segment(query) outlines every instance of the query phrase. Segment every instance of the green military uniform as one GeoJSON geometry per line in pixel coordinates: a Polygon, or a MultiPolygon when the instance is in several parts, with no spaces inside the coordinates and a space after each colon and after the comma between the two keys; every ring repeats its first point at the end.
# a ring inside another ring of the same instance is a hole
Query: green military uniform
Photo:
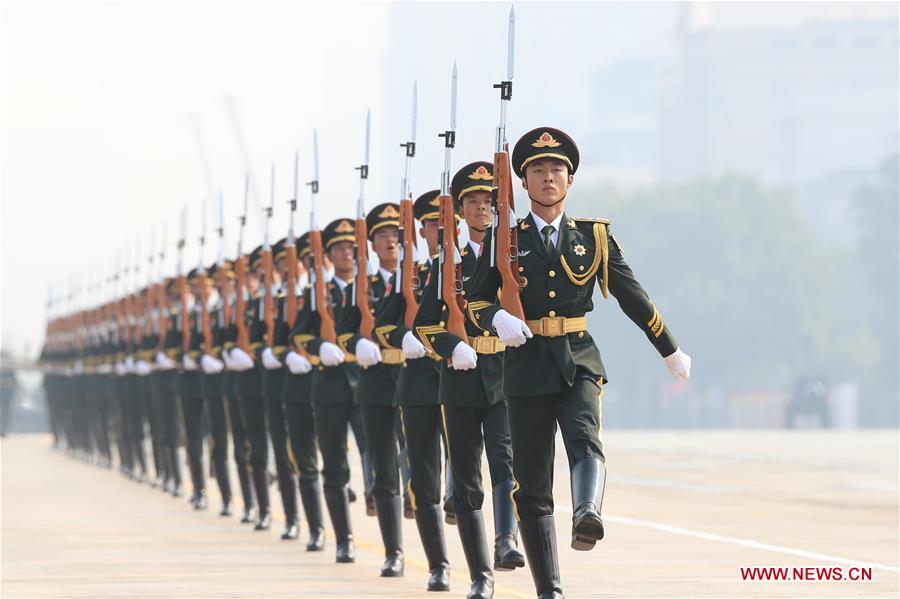
{"type": "MultiPolygon", "coordinates": [[[[181,442],[181,435],[179,391],[179,374],[173,364],[178,361],[181,351],[182,336],[178,326],[180,319],[178,307],[172,307],[168,313],[160,314],[160,324],[166,319],[166,333],[160,345],[160,354],[171,362],[171,366],[158,366],[157,372],[153,374],[154,392],[158,409],[161,434],[160,443],[163,456],[171,477],[165,487],[173,496],[182,496],[182,475],[179,449],[181,442]]],[[[164,283],[166,293],[171,296],[175,290],[175,281],[167,278],[164,283]]]]}
{"type": "MultiPolygon", "coordinates": [[[[539,226],[532,212],[518,223],[518,268],[523,288],[520,294],[525,319],[534,337],[519,347],[506,349],[504,365],[504,391],[509,399],[516,488],[513,493],[528,558],[538,593],[561,594],[552,517],[553,507],[552,487],[555,430],[559,425],[571,469],[574,508],[573,547],[586,550],[603,535],[596,496],[602,497],[605,475],[601,437],[601,386],[607,380],[600,354],[586,326],[586,313],[593,309],[592,290],[598,283],[604,298],[612,293],[624,311],[644,332],[663,357],[672,353],[678,348],[670,330],[624,260],[621,249],[609,231],[609,221],[601,219],[573,219],[562,213],[557,230],[550,223],[539,226]]],[[[525,166],[535,159],[552,158],[565,162],[573,175],[578,165],[578,150],[571,138],[558,129],[542,128],[526,133],[516,145],[512,158],[514,173],[523,178],[525,166]]],[[[493,250],[489,235],[473,277],[468,313],[473,323],[486,334],[492,333],[500,280],[498,271],[487,258],[493,250]]]]}
{"type": "MultiPolygon", "coordinates": [[[[283,365],[275,369],[264,368],[266,409],[269,433],[271,439],[279,489],[286,518],[286,527],[281,539],[298,539],[299,529],[297,498],[297,485],[292,461],[289,455],[290,449],[287,434],[287,427],[284,407],[282,398],[284,381],[289,372],[283,365]]],[[[290,330],[287,324],[286,308],[287,309],[286,295],[283,290],[277,291],[273,288],[274,322],[274,338],[267,341],[271,347],[274,356],[281,361],[286,352],[289,341],[290,330]]],[[[282,238],[272,247],[273,263],[284,257],[286,240],[282,238]]]]}
{"type": "MultiPolygon", "coordinates": [[[[312,406],[312,372],[297,375],[289,372],[285,375],[282,394],[287,421],[292,463],[297,474],[301,500],[310,532],[307,551],[321,551],[324,547],[324,529],[321,504],[321,486],[314,414],[312,406]]],[[[310,267],[309,260],[310,253],[309,234],[306,233],[296,240],[296,246],[298,258],[306,261],[308,271],[310,267]]],[[[294,291],[298,293],[295,325],[305,308],[307,288],[294,291]]],[[[302,350],[294,349],[302,355],[302,350]]]]}
{"type": "MultiPolygon", "coordinates": [[[[396,426],[399,416],[395,395],[396,383],[402,361],[402,354],[389,353],[382,362],[362,368],[354,399],[360,407],[369,451],[375,475],[374,485],[372,490],[387,560],[381,570],[381,576],[402,576],[404,567],[401,530],[402,506],[400,491],[400,477],[399,450],[396,426]]],[[[355,297],[355,283],[350,283],[345,293],[350,299],[337,324],[338,344],[347,356],[353,356],[362,337],[359,332],[361,318],[359,306],[351,299],[355,297]]],[[[366,217],[369,241],[373,240],[376,231],[388,227],[399,227],[399,206],[394,203],[383,203],[374,207],[366,217]]],[[[382,268],[379,273],[368,277],[368,300],[373,317],[377,316],[387,291],[386,271],[382,268]]]]}
{"type": "MultiPolygon", "coordinates": [[[[206,509],[208,505],[205,473],[203,467],[203,436],[204,390],[203,385],[205,376],[198,366],[202,353],[202,328],[199,299],[188,309],[188,322],[182,322],[183,311],[179,311],[176,329],[181,335],[183,326],[189,330],[189,343],[187,352],[180,357],[179,393],[185,432],[185,443],[188,467],[192,482],[193,490],[190,500],[195,509],[206,509]]],[[[188,274],[188,280],[193,281],[207,276],[202,268],[194,268],[188,274]]]]}
{"type": "MultiPolygon", "coordinates": [[[[323,461],[324,495],[336,537],[336,562],[345,563],[355,562],[355,546],[352,534],[347,487],[351,477],[347,456],[347,436],[355,406],[354,395],[359,377],[358,364],[347,362],[327,367],[318,362],[319,351],[326,340],[321,337],[321,318],[313,303],[314,292],[311,288],[306,290],[302,308],[290,336],[294,346],[309,355],[315,367],[312,373],[311,390],[316,429],[323,461]]],[[[338,219],[328,224],[322,232],[323,249],[327,251],[334,244],[343,241],[354,241],[354,225],[350,219],[338,219]]],[[[347,283],[336,277],[325,285],[335,323],[339,322],[348,302],[347,283]]]]}
{"type": "MultiPolygon", "coordinates": [[[[492,481],[495,530],[494,569],[510,570],[524,565],[524,559],[516,548],[516,525],[509,494],[513,486],[512,459],[506,401],[502,389],[504,347],[497,338],[466,322],[467,339],[461,339],[446,330],[446,307],[441,299],[438,272],[441,264],[435,259],[415,325],[418,336],[427,347],[445,359],[441,372],[440,393],[454,482],[454,501],[459,522],[458,528],[464,546],[473,584],[492,586],[492,574],[486,556],[482,510],[484,496],[481,477],[481,455],[486,452],[492,481]],[[477,367],[471,370],[456,370],[447,365],[454,349],[461,342],[470,344],[478,354],[477,367]]],[[[455,206],[459,208],[466,194],[478,191],[489,191],[492,186],[492,163],[474,162],[460,169],[453,178],[452,191],[455,206]]],[[[470,296],[478,249],[471,243],[460,249],[459,270],[464,298],[470,296]]]]}
{"type": "MultiPolygon", "coordinates": [[[[396,394],[402,417],[410,473],[408,491],[421,541],[428,560],[430,575],[427,587],[429,591],[449,590],[449,565],[440,514],[441,488],[441,438],[444,434],[439,400],[440,356],[430,352],[425,358],[405,359],[398,380],[396,394]]],[[[402,345],[405,335],[413,331],[405,325],[406,300],[399,287],[398,273],[394,273],[389,286],[391,291],[383,301],[383,306],[378,312],[375,325],[376,336],[382,347],[382,356],[386,359],[392,355],[403,357],[402,345]]],[[[422,195],[413,203],[414,217],[423,223],[438,219],[437,190],[422,195]]],[[[415,266],[412,285],[420,303],[427,284],[430,271],[428,263],[415,266]]],[[[411,235],[415,246],[415,230],[403,231],[402,235],[411,235]]]]}

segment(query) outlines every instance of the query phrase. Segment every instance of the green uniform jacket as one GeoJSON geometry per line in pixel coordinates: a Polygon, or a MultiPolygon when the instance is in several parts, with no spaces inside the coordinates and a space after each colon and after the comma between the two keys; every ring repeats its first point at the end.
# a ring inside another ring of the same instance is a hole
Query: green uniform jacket
{"type": "MultiPolygon", "coordinates": [[[[593,309],[592,294],[595,283],[600,285],[604,298],[611,292],[627,316],[641,328],[662,356],[667,356],[675,351],[677,343],[659,313],[623,258],[620,248],[609,232],[609,221],[602,219],[570,219],[563,213],[556,249],[549,253],[530,213],[518,225],[519,270],[524,287],[520,294],[526,321],[547,317],[582,317],[593,309]]],[[[606,375],[599,351],[589,333],[583,330],[556,337],[535,336],[519,348],[506,348],[504,368],[504,391],[507,396],[535,396],[557,392],[581,375],[606,382],[606,375]]],[[[490,265],[491,235],[486,235],[484,249],[474,273],[467,315],[481,330],[493,332],[492,321],[500,307],[497,301],[500,279],[498,270],[490,265]]]]}
{"type": "MultiPolygon", "coordinates": [[[[465,341],[447,331],[445,327],[446,317],[446,308],[439,296],[438,275],[439,261],[436,257],[432,262],[426,285],[414,325],[416,335],[425,346],[443,358],[440,385],[440,403],[457,407],[479,407],[496,404],[505,401],[502,392],[503,354],[479,355],[475,370],[458,371],[447,366],[447,359],[451,358],[453,350],[460,341],[465,341]]],[[[463,293],[469,298],[477,258],[468,244],[460,250],[463,293]]],[[[466,322],[467,333],[473,337],[485,333],[470,322],[466,322]]]]}

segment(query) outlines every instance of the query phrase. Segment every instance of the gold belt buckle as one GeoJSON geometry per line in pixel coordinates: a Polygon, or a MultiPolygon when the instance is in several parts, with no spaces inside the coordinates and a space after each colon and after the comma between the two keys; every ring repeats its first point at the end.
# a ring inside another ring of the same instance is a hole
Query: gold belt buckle
{"type": "Polygon", "coordinates": [[[384,348],[381,350],[382,356],[382,362],[386,364],[393,365],[400,364],[405,360],[401,349],[393,348],[384,348]]]}
{"type": "Polygon", "coordinates": [[[496,337],[488,336],[489,337],[482,336],[473,338],[474,345],[473,349],[478,353],[483,354],[493,354],[498,352],[497,339],[496,337]]]}
{"type": "Polygon", "coordinates": [[[565,317],[558,316],[556,317],[551,317],[547,316],[541,318],[541,335],[549,337],[557,337],[565,334],[565,317]]]}

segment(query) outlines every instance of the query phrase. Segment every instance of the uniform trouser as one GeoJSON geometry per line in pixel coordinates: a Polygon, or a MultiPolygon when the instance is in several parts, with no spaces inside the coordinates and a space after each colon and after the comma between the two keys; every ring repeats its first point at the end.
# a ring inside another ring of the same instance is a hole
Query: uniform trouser
{"type": "Polygon", "coordinates": [[[160,425],[160,444],[164,454],[164,458],[172,479],[177,485],[181,485],[181,468],[178,456],[178,448],[180,444],[180,428],[178,414],[180,409],[178,399],[172,386],[176,373],[170,371],[156,374],[157,378],[157,406],[159,410],[158,421],[160,425]]]}
{"type": "Polygon", "coordinates": [[[192,480],[193,488],[195,493],[205,490],[205,474],[203,470],[203,415],[204,401],[202,395],[184,394],[180,397],[185,429],[185,441],[188,465],[192,480]]]}
{"type": "Polygon", "coordinates": [[[98,381],[97,391],[93,401],[95,409],[94,419],[96,440],[96,444],[101,455],[107,459],[111,460],[111,450],[110,441],[108,433],[109,421],[109,414],[108,403],[103,386],[106,381],[98,381]]]}
{"type": "MultiPolygon", "coordinates": [[[[353,410],[358,407],[351,403],[338,403],[316,402],[313,407],[316,429],[323,461],[323,484],[325,488],[346,486],[350,478],[350,471],[347,456],[348,446],[347,442],[348,428],[353,410]]],[[[356,441],[359,442],[359,434],[356,441]]]]}
{"type": "Polygon", "coordinates": [[[266,402],[263,396],[241,397],[241,404],[245,426],[250,448],[250,465],[259,508],[263,512],[268,512],[270,504],[269,500],[267,475],[268,455],[268,439],[266,431],[266,402]]]}
{"type": "Polygon", "coordinates": [[[135,462],[135,466],[138,466],[144,475],[147,471],[144,447],[144,422],[139,390],[138,375],[126,375],[123,380],[124,384],[123,388],[125,392],[123,397],[126,422],[126,434],[135,462]]]}
{"type": "Polygon", "coordinates": [[[249,458],[250,451],[241,404],[241,399],[236,394],[228,397],[227,402],[230,419],[233,448],[233,455],[236,466],[244,504],[246,508],[253,507],[256,503],[252,487],[250,483],[249,458]]]}
{"type": "Polygon", "coordinates": [[[298,475],[300,484],[319,481],[319,465],[316,442],[316,429],[312,404],[308,402],[284,402],[290,438],[291,457],[298,475]]]}
{"type": "Polygon", "coordinates": [[[509,398],[509,419],[514,459],[513,464],[516,486],[512,494],[518,519],[523,520],[552,514],[554,507],[552,490],[553,482],[556,426],[560,428],[570,468],[586,456],[604,460],[601,441],[601,388],[594,379],[580,378],[571,386],[558,393],[534,397],[509,398]]]}
{"type": "Polygon", "coordinates": [[[368,443],[365,432],[362,415],[361,408],[358,404],[353,404],[349,418],[349,425],[352,430],[361,461],[364,481],[364,490],[366,494],[371,493],[374,485],[374,470],[368,457],[368,443]]]}
{"type": "Polygon", "coordinates": [[[230,482],[230,475],[227,464],[228,442],[228,420],[226,415],[227,405],[227,399],[220,394],[208,395],[206,401],[209,416],[211,448],[210,453],[217,483],[224,502],[229,502],[232,497],[230,482]]]}
{"type": "Polygon", "coordinates": [[[409,496],[414,510],[431,505],[437,505],[441,500],[441,439],[443,435],[441,405],[424,405],[422,406],[405,406],[401,408],[401,413],[410,471],[410,479],[408,485],[409,496]]]}
{"type": "Polygon", "coordinates": [[[486,451],[492,486],[513,479],[512,466],[512,455],[506,401],[489,406],[479,407],[463,407],[443,406],[445,431],[448,441],[451,469],[454,482],[454,503],[457,513],[481,510],[484,497],[481,472],[482,452],[486,451]]]}
{"type": "Polygon", "coordinates": [[[288,522],[297,519],[297,485],[289,452],[290,451],[284,407],[281,397],[281,385],[279,381],[275,390],[268,391],[265,399],[269,432],[272,444],[279,489],[282,499],[282,503],[288,522]]]}
{"type": "Polygon", "coordinates": [[[398,437],[396,427],[398,408],[394,406],[370,405],[362,405],[361,410],[369,455],[375,474],[372,492],[375,497],[389,497],[399,495],[400,480],[399,473],[399,460],[398,437]]]}
{"type": "Polygon", "coordinates": [[[155,475],[157,479],[162,478],[167,469],[159,441],[160,434],[159,427],[159,418],[157,402],[157,396],[155,390],[156,381],[152,379],[155,375],[151,374],[140,379],[142,411],[145,415],[149,426],[149,431],[151,443],[151,450],[153,458],[155,475]]]}

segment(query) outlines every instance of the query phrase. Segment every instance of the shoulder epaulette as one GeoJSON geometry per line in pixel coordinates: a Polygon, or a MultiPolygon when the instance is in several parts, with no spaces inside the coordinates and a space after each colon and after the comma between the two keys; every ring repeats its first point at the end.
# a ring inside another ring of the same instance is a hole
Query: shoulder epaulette
{"type": "Polygon", "coordinates": [[[572,219],[579,222],[597,222],[605,224],[611,224],[611,220],[603,218],[595,217],[577,217],[572,219]]]}

